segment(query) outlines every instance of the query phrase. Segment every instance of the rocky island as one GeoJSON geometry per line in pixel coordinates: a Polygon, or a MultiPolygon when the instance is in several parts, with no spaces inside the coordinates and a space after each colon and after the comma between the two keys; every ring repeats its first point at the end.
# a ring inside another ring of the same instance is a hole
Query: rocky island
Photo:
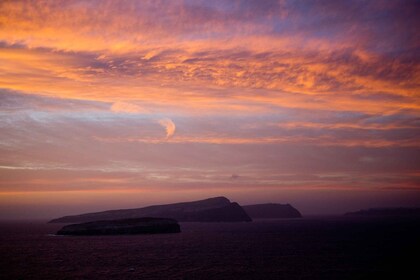
{"type": "Polygon", "coordinates": [[[124,219],[147,217],[162,217],[174,219],[181,222],[248,222],[253,221],[240,205],[235,202],[230,202],[230,200],[224,197],[216,197],[198,201],[161,205],[157,205],[133,209],[127,209],[113,210],[62,217],[57,219],[51,220],[50,223],[74,223],[109,220],[124,219]]]}
{"type": "Polygon", "coordinates": [[[361,210],[354,212],[350,212],[345,214],[345,216],[368,216],[373,217],[371,216],[384,217],[402,216],[405,217],[420,217],[420,208],[405,208],[402,207],[398,208],[373,208],[361,210]]]}
{"type": "Polygon", "coordinates": [[[137,234],[147,234],[170,233],[180,233],[180,226],[176,220],[163,218],[138,218],[136,219],[110,220],[102,221],[98,221],[69,225],[65,226],[57,232],[57,235],[114,235],[137,234]]]}
{"type": "Polygon", "coordinates": [[[302,216],[299,211],[289,204],[282,204],[268,203],[266,204],[260,204],[243,206],[243,208],[251,218],[256,219],[268,219],[289,218],[301,218],[302,216]]]}

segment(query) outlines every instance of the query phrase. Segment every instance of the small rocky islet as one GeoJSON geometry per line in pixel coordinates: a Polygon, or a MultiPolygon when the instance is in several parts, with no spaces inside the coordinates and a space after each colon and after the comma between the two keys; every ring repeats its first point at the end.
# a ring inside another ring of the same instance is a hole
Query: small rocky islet
{"type": "Polygon", "coordinates": [[[154,218],[146,217],[144,218],[113,220],[97,221],[75,224],[67,225],[57,232],[57,235],[87,236],[94,235],[121,235],[144,234],[180,233],[180,226],[176,220],[164,218],[154,218]]]}

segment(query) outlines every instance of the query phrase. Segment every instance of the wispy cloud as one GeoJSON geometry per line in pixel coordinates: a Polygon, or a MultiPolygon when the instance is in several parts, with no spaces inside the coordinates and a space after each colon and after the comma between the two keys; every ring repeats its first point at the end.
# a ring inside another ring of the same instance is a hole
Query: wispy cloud
{"type": "Polygon", "coordinates": [[[174,123],[171,119],[167,118],[165,118],[160,120],[159,119],[158,123],[165,128],[166,134],[166,139],[168,139],[174,135],[176,128],[175,124],[174,123]]]}
{"type": "Polygon", "coordinates": [[[114,103],[113,103],[110,109],[111,109],[111,111],[118,113],[128,113],[133,114],[142,113],[146,113],[149,111],[137,105],[131,103],[123,102],[116,102],[114,103]]]}

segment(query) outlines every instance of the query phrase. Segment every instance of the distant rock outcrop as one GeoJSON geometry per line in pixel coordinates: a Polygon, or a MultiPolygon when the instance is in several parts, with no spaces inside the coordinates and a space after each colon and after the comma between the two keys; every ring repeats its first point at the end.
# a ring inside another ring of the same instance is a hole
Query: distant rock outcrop
{"type": "Polygon", "coordinates": [[[278,204],[270,203],[268,204],[260,204],[243,206],[243,208],[251,218],[256,219],[267,219],[288,218],[301,218],[302,216],[300,212],[289,204],[278,204]]]}
{"type": "Polygon", "coordinates": [[[90,213],[59,218],[50,221],[50,223],[74,223],[95,221],[104,220],[110,220],[136,218],[147,217],[162,217],[175,219],[181,222],[248,222],[252,220],[242,208],[239,204],[230,202],[226,197],[218,197],[197,201],[162,205],[158,205],[141,208],[131,209],[111,210],[102,212],[90,213]]]}
{"type": "Polygon", "coordinates": [[[97,221],[78,224],[67,225],[57,232],[57,235],[111,235],[134,234],[147,234],[170,233],[176,233],[180,232],[180,227],[177,221],[172,219],[158,218],[140,218],[136,219],[113,220],[101,221],[97,221]]]}
{"type": "Polygon", "coordinates": [[[351,212],[344,214],[347,216],[382,216],[386,217],[395,216],[420,217],[420,208],[370,208],[372,209],[368,209],[360,210],[355,212],[351,212]]]}

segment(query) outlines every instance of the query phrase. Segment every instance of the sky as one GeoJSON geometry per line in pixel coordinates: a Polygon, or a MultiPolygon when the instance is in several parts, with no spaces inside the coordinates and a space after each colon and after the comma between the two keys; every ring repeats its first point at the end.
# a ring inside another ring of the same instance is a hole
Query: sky
{"type": "Polygon", "coordinates": [[[223,196],[244,205],[258,203],[291,203],[305,215],[338,214],[370,207],[420,207],[420,68],[420,1],[354,1],[346,0],[282,1],[233,0],[137,1],[14,1],[2,0],[0,4],[0,219],[47,218],[99,210],[127,208],[223,196]]]}

